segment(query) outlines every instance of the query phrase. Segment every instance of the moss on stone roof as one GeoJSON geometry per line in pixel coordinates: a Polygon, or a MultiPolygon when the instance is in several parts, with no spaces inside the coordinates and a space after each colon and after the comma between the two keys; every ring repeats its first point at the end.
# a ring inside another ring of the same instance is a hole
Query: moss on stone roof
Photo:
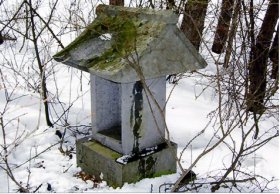
{"type": "MultiPolygon", "coordinates": [[[[119,69],[124,67],[123,59],[137,50],[137,52],[142,52],[149,43],[156,37],[158,37],[165,23],[160,21],[148,20],[145,18],[138,18],[144,11],[141,9],[134,9],[134,12],[129,12],[124,9],[116,14],[112,14],[114,9],[109,9],[112,11],[106,11],[107,6],[99,5],[97,11],[98,16],[83,32],[83,33],[64,49],[56,54],[54,58],[59,61],[63,61],[69,57],[70,57],[72,51],[74,51],[81,45],[92,39],[100,39],[102,35],[110,34],[111,36],[110,40],[102,40],[111,42],[111,48],[106,49],[101,55],[78,61],[83,70],[94,71],[117,71],[119,69]]],[[[155,13],[147,9],[149,14],[155,13]]]]}
{"type": "Polygon", "coordinates": [[[177,16],[171,10],[158,11],[147,9],[121,7],[117,6],[99,5],[96,9],[97,17],[77,38],[64,49],[53,56],[55,60],[113,81],[118,82],[131,82],[139,80],[135,71],[130,65],[128,61],[129,58],[136,57],[145,77],[150,78],[197,69],[204,67],[206,63],[193,46],[176,26],[177,20],[177,16]]]}

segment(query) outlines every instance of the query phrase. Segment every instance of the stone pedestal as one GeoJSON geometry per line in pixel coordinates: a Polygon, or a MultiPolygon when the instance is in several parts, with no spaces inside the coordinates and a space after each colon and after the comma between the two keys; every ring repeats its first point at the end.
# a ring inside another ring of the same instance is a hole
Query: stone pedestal
{"type": "Polygon", "coordinates": [[[130,183],[134,183],[144,178],[150,178],[173,173],[176,173],[176,161],[172,154],[173,151],[176,155],[177,145],[173,142],[171,148],[164,143],[154,147],[146,149],[136,157],[127,155],[123,156],[117,152],[93,140],[89,140],[89,138],[84,138],[77,141],[77,163],[86,173],[94,175],[98,178],[102,172],[103,180],[107,181],[107,184],[115,188],[117,187],[121,187],[125,182],[130,183]]]}

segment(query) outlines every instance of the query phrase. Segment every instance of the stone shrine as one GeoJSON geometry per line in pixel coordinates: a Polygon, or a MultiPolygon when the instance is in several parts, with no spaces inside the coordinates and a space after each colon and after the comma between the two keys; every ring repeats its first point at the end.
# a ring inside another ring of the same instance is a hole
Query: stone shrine
{"type": "Polygon", "coordinates": [[[207,64],[186,37],[176,26],[178,18],[171,10],[159,11],[137,8],[128,8],[116,6],[99,5],[96,9],[97,18],[70,44],[64,49],[56,54],[53,58],[57,61],[90,73],[91,86],[92,136],[77,141],[77,163],[85,172],[97,176],[102,174],[105,181],[113,187],[121,186],[126,182],[131,183],[147,177],[153,177],[176,172],[176,163],[175,156],[177,147],[175,143],[169,142],[165,139],[165,122],[163,118],[165,113],[166,91],[166,75],[204,68],[207,64]],[[153,97],[147,91],[146,84],[153,97]]]}

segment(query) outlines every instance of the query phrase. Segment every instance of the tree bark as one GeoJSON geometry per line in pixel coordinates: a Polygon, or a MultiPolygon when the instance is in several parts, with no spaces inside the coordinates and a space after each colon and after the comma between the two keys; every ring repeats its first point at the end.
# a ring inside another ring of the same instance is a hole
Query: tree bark
{"type": "Polygon", "coordinates": [[[0,45],[3,44],[4,40],[1,32],[0,30],[0,45]]]}
{"type": "Polygon", "coordinates": [[[109,3],[110,5],[123,6],[124,6],[124,0],[110,0],[109,3]]]}
{"type": "Polygon", "coordinates": [[[222,53],[227,39],[228,39],[228,34],[233,10],[234,0],[223,0],[222,3],[221,12],[218,21],[217,29],[216,30],[214,40],[212,47],[212,51],[218,54],[222,53]]]}
{"type": "Polygon", "coordinates": [[[173,9],[175,5],[175,0],[167,0],[167,4],[166,9],[168,10],[169,9],[173,9]]]}
{"type": "Polygon", "coordinates": [[[276,79],[279,75],[279,26],[277,26],[277,31],[275,36],[274,39],[272,46],[269,53],[269,57],[273,64],[272,65],[272,70],[271,77],[272,79],[276,79]]]}
{"type": "Polygon", "coordinates": [[[198,51],[200,49],[199,48],[201,41],[202,32],[204,28],[204,22],[206,14],[208,4],[208,0],[188,0],[188,1],[185,5],[185,9],[181,27],[181,29],[198,51]]]}
{"type": "Polygon", "coordinates": [[[278,0],[270,0],[260,31],[257,37],[255,47],[250,49],[252,49],[252,59],[249,64],[249,81],[250,81],[248,98],[247,105],[247,109],[255,114],[259,114],[263,113],[264,109],[264,105],[263,104],[265,96],[266,86],[267,62],[269,54],[269,50],[274,31],[279,15],[278,9],[279,5],[278,0]]]}

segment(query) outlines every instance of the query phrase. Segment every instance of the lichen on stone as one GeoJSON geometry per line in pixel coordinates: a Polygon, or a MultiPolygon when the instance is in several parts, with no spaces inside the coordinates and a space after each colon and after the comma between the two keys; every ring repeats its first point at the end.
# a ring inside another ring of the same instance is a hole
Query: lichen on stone
{"type": "Polygon", "coordinates": [[[132,55],[136,51],[140,53],[146,48],[148,43],[154,39],[152,38],[158,36],[163,26],[162,23],[144,20],[138,18],[140,11],[136,13],[127,12],[123,11],[118,14],[120,15],[111,15],[102,11],[98,11],[100,12],[98,16],[93,23],[86,27],[85,31],[69,45],[63,50],[55,55],[54,58],[64,57],[67,56],[71,56],[71,52],[75,52],[78,47],[92,39],[98,39],[101,41],[111,41],[111,47],[104,52],[97,56],[92,57],[87,59],[80,60],[79,65],[91,71],[91,69],[94,71],[117,71],[122,68],[126,65],[123,61],[128,55],[132,55]],[[102,39],[99,37],[105,34],[110,34],[110,39],[102,39]]]}
{"type": "Polygon", "coordinates": [[[54,56],[55,60],[84,71],[90,72],[92,74],[119,83],[129,83],[140,80],[134,68],[136,64],[140,66],[144,76],[147,79],[198,69],[205,67],[207,64],[204,59],[200,56],[194,47],[176,25],[178,17],[171,11],[160,11],[138,8],[132,8],[116,6],[100,5],[96,9],[97,17],[70,45],[54,56]],[[110,35],[110,38],[104,38],[104,34],[110,35]]]}

